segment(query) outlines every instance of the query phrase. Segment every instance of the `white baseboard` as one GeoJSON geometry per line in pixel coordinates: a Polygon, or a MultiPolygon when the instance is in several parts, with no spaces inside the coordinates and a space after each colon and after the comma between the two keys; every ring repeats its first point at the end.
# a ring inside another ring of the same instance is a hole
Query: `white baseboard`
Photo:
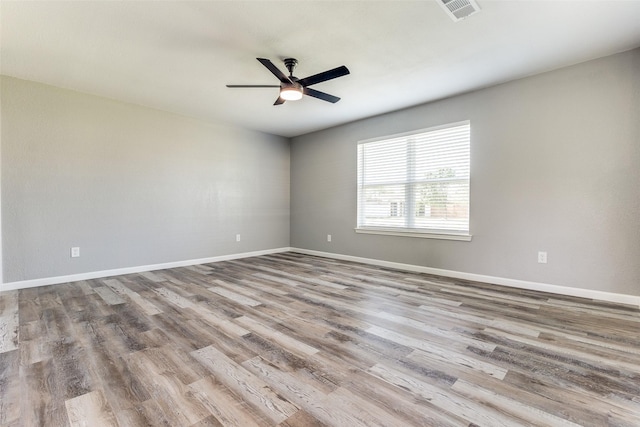
{"type": "Polygon", "coordinates": [[[249,252],[232,254],[213,257],[172,262],[107,270],[91,272],[62,276],[37,279],[5,283],[0,285],[0,291],[5,291],[14,290],[72,282],[128,274],[180,267],[244,258],[285,252],[292,251],[289,247],[280,248],[249,252]]]}
{"type": "Polygon", "coordinates": [[[304,254],[374,265],[408,271],[424,273],[493,284],[517,288],[585,298],[590,299],[637,306],[640,308],[640,296],[629,295],[577,288],[541,283],[483,275],[428,267],[353,256],[319,251],[296,248],[291,248],[291,251],[304,254]]]}

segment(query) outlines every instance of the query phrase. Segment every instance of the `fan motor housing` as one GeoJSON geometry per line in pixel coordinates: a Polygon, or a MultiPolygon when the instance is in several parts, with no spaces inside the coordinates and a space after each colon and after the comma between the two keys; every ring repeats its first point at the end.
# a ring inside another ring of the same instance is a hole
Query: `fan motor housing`
{"type": "Polygon", "coordinates": [[[289,72],[290,75],[292,75],[294,69],[298,62],[297,59],[293,58],[285,58],[284,61],[285,66],[289,72]]]}

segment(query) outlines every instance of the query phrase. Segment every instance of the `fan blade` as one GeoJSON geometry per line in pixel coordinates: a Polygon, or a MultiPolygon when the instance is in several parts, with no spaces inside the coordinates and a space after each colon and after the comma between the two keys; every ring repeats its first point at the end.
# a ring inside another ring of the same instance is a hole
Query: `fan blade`
{"type": "Polygon", "coordinates": [[[276,105],[280,105],[285,103],[285,100],[283,98],[279,97],[277,97],[279,98],[275,101],[273,105],[275,106],[276,105]]]}
{"type": "Polygon", "coordinates": [[[338,102],[341,98],[326,93],[309,88],[304,87],[304,94],[329,102],[334,103],[338,102]]]}
{"type": "Polygon", "coordinates": [[[310,86],[322,82],[340,77],[346,75],[350,73],[346,66],[341,66],[330,70],[298,80],[297,82],[303,86],[310,86]]]}
{"type": "Polygon", "coordinates": [[[280,88],[280,86],[278,85],[226,85],[226,87],[231,88],[280,88]]]}
{"type": "Polygon", "coordinates": [[[287,83],[291,84],[292,82],[285,74],[272,63],[269,59],[261,58],[255,58],[264,65],[273,74],[283,83],[287,83]]]}

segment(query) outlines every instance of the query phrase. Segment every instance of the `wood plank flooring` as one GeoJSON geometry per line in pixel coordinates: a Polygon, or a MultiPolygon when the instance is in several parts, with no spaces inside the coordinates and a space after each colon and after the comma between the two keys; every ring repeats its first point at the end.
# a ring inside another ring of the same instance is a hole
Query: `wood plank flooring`
{"type": "Polygon", "coordinates": [[[637,308],[375,267],[292,253],[288,253],[0,293],[0,426],[298,426],[640,426],[640,312],[637,308]]]}

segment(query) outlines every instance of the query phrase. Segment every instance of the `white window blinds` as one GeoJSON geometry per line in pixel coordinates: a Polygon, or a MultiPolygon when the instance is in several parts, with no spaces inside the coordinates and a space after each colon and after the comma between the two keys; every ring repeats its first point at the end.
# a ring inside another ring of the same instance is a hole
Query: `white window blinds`
{"type": "Polygon", "coordinates": [[[358,228],[422,233],[469,234],[470,132],[470,122],[467,121],[406,134],[358,143],[358,228]]]}

